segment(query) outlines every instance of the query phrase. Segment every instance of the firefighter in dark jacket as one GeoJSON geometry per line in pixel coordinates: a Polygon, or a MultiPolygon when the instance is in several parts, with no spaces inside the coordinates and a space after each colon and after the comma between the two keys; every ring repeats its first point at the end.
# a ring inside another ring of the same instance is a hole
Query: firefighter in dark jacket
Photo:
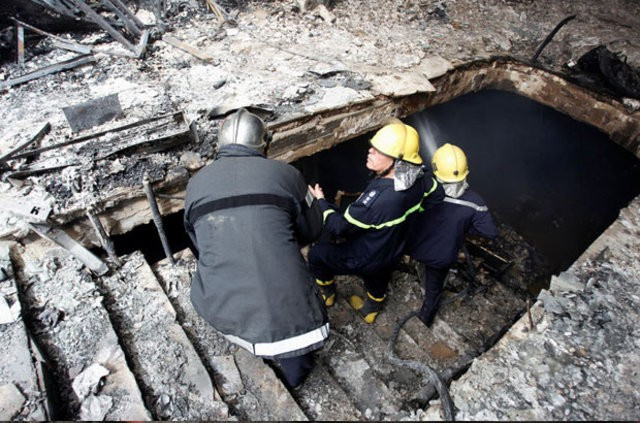
{"type": "Polygon", "coordinates": [[[197,251],[198,260],[191,287],[191,300],[196,311],[229,340],[256,355],[277,361],[290,387],[300,386],[312,366],[312,351],[322,347],[330,331],[326,311],[313,278],[299,249],[314,240],[322,231],[322,215],[317,203],[309,193],[307,184],[294,166],[265,158],[268,138],[263,120],[242,108],[222,122],[218,137],[219,150],[214,161],[199,171],[188,183],[185,204],[185,227],[197,251]]]}
{"type": "Polygon", "coordinates": [[[438,309],[438,305],[446,277],[451,266],[455,263],[467,233],[494,239],[497,235],[497,230],[489,210],[481,196],[469,188],[467,177],[469,171],[466,157],[461,148],[448,143],[437,149],[432,158],[433,173],[444,188],[445,196],[443,201],[424,214],[417,214],[412,221],[407,244],[407,253],[424,267],[419,271],[424,275],[425,297],[418,316],[427,327],[431,325],[438,309]]]}
{"type": "Polygon", "coordinates": [[[371,140],[366,163],[367,168],[374,173],[375,177],[356,201],[350,205],[342,215],[335,206],[326,200],[320,186],[310,187],[312,193],[317,198],[323,211],[325,230],[343,242],[319,242],[311,248],[308,255],[309,264],[328,308],[334,304],[336,291],[334,281],[334,275],[355,274],[363,279],[366,292],[365,300],[355,295],[350,298],[349,303],[367,323],[373,323],[382,308],[392,271],[403,251],[406,235],[406,224],[408,217],[419,209],[424,195],[423,175],[420,165],[422,161],[418,153],[419,144],[418,135],[414,128],[394,119],[380,129],[371,140]]]}

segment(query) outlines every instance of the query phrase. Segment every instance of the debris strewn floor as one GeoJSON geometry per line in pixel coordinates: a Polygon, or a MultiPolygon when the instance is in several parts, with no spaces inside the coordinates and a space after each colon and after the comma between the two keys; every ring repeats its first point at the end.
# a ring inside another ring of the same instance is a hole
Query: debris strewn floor
{"type": "MultiPolygon", "coordinates": [[[[357,278],[340,278],[337,304],[330,310],[332,337],[316,357],[317,365],[308,382],[299,390],[287,390],[277,376],[277,369],[228,343],[193,312],[187,295],[194,261],[187,251],[176,254],[177,265],[147,263],[140,253],[119,257],[124,267],[116,271],[112,256],[96,267],[85,249],[102,245],[86,214],[96,213],[107,234],[123,233],[151,219],[142,179],[146,177],[164,192],[158,197],[161,213],[177,212],[183,206],[179,195],[190,175],[212,159],[219,121],[230,111],[245,106],[261,115],[273,129],[279,160],[293,160],[296,143],[312,132],[318,136],[299,150],[306,154],[330,147],[329,136],[348,138],[374,130],[384,116],[407,113],[393,101],[418,92],[443,96],[433,85],[442,76],[503,55],[538,68],[519,81],[521,90],[546,92],[565,111],[579,106],[566,103],[569,81],[599,92],[582,96],[616,111],[626,139],[616,141],[640,157],[639,101],[615,90],[617,81],[610,71],[607,87],[592,74],[580,73],[581,58],[602,44],[638,69],[640,64],[640,3],[624,0],[586,2],[450,0],[215,2],[169,0],[162,23],[154,16],[155,1],[126,2],[142,25],[129,28],[129,43],[116,40],[104,25],[92,32],[58,34],[66,43],[49,36],[25,38],[23,63],[4,62],[0,68],[0,238],[14,241],[1,246],[0,329],[4,341],[0,361],[0,417],[4,420],[422,420],[440,417],[436,391],[424,376],[388,363],[385,352],[398,318],[419,306],[421,293],[416,273],[406,269],[394,273],[389,300],[375,325],[365,325],[350,309],[345,298],[362,288],[357,278]],[[64,243],[74,254],[34,234],[34,228],[46,228],[48,234],[70,234],[64,243]],[[567,21],[540,53],[541,43],[559,22],[567,21]],[[372,104],[371,112],[350,114],[359,104],[372,104]],[[542,78],[554,79],[555,91],[542,78]]],[[[422,361],[437,370],[450,385],[458,419],[637,419],[638,198],[569,271],[555,279],[536,303],[527,288],[546,275],[544,263],[518,234],[501,225],[498,245],[515,262],[501,277],[480,270],[472,287],[461,268],[449,275],[446,302],[431,328],[411,318],[401,331],[395,350],[400,357],[422,361]]],[[[456,75],[464,75],[467,91],[483,85],[487,73],[454,75],[446,85],[455,91],[456,75]]],[[[609,125],[605,107],[595,107],[591,123],[609,125]]]]}

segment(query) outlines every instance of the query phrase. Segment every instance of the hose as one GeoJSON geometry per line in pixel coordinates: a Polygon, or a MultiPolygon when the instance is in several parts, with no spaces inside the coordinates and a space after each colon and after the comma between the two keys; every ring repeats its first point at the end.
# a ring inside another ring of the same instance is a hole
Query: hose
{"type": "Polygon", "coordinates": [[[543,50],[561,28],[570,21],[574,19],[577,15],[572,15],[565,18],[556,25],[552,31],[551,31],[540,45],[532,57],[531,62],[535,62],[543,50]]]}
{"type": "Polygon", "coordinates": [[[431,384],[435,387],[440,397],[445,419],[448,421],[455,421],[455,416],[453,403],[446,384],[435,370],[426,364],[417,361],[401,359],[394,354],[394,346],[397,340],[400,330],[405,323],[411,318],[418,315],[418,311],[412,311],[402,318],[395,326],[387,350],[387,355],[390,362],[395,365],[409,368],[427,375],[431,384]]]}

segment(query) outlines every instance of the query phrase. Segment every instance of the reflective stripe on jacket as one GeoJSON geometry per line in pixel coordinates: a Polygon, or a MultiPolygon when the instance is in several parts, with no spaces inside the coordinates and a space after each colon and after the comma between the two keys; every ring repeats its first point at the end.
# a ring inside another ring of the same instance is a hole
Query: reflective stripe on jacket
{"type": "Polygon", "coordinates": [[[405,191],[395,191],[393,179],[389,178],[380,178],[372,180],[359,198],[348,207],[344,214],[339,213],[335,206],[324,200],[320,200],[320,205],[323,210],[325,225],[325,229],[337,237],[344,237],[348,252],[363,273],[373,272],[388,266],[394,262],[401,254],[405,244],[406,224],[408,217],[419,209],[423,198],[423,187],[421,183],[416,183],[405,191]]]}
{"type": "Polygon", "coordinates": [[[458,252],[462,246],[465,236],[468,232],[490,238],[495,238],[497,234],[497,229],[490,213],[482,197],[470,188],[463,195],[456,199],[445,197],[442,203],[423,213],[418,214],[412,222],[407,243],[407,253],[415,259],[432,267],[441,268],[447,268],[456,261],[458,252]]]}

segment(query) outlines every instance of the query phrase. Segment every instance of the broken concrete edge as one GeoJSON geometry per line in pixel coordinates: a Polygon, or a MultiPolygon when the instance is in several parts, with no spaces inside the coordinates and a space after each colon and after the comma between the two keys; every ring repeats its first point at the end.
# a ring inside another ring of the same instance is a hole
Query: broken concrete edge
{"type": "MultiPolygon", "coordinates": [[[[637,319],[632,312],[637,310],[637,295],[621,300],[618,296],[637,292],[638,270],[628,263],[637,263],[638,251],[637,227],[640,222],[640,196],[636,196],[618,217],[570,267],[568,271],[561,274],[561,279],[569,279],[569,290],[541,290],[538,301],[531,309],[530,318],[523,314],[495,346],[473,363],[469,371],[451,385],[453,398],[459,400],[457,418],[462,419],[552,420],[570,415],[578,418],[606,416],[624,420],[635,414],[637,399],[631,399],[625,403],[612,399],[616,406],[608,408],[609,402],[602,402],[603,391],[607,392],[611,389],[632,390],[634,380],[621,373],[621,369],[638,367],[628,357],[637,349],[629,335],[637,325],[637,319]],[[592,375],[589,382],[571,382],[576,368],[600,363],[610,357],[613,361],[622,360],[624,364],[600,364],[604,370],[598,375],[592,375]],[[539,381],[549,375],[548,371],[558,356],[554,350],[563,351],[561,370],[551,372],[553,385],[541,392],[539,381]],[[550,394],[552,398],[560,398],[573,408],[559,411],[553,407],[535,407],[548,400],[550,394]],[[617,337],[602,339],[602,352],[593,343],[580,337],[589,333],[594,337],[618,331],[617,337]],[[495,366],[502,366],[508,377],[501,382],[486,383],[487,372],[502,371],[495,366]],[[572,392],[577,391],[576,398],[569,398],[560,391],[573,383],[572,392]],[[624,317],[610,319],[608,312],[620,312],[628,307],[624,317]],[[573,290],[576,280],[585,284],[585,290],[573,290]],[[620,320],[620,327],[602,326],[603,322],[615,325],[620,320]],[[613,388],[598,388],[610,383],[613,388]],[[601,313],[605,320],[597,321],[601,313]],[[530,390],[531,396],[522,393],[530,390]]],[[[429,415],[437,415],[437,410],[432,404],[429,415]]],[[[559,287],[564,288],[565,282],[561,281],[559,287]]]]}
{"type": "Polygon", "coordinates": [[[44,223],[29,223],[30,228],[39,235],[61,246],[79,260],[93,272],[99,276],[104,275],[110,270],[105,263],[72,238],[64,231],[60,229],[44,223]]]}
{"type": "MultiPolygon", "coordinates": [[[[312,114],[291,116],[267,125],[274,133],[274,140],[269,156],[275,159],[290,162],[332,147],[342,142],[375,130],[387,116],[396,116],[401,118],[468,93],[485,89],[498,89],[514,92],[559,110],[578,120],[594,125],[608,134],[629,151],[640,158],[640,114],[629,114],[622,103],[614,99],[601,96],[571,83],[555,73],[508,58],[495,58],[491,60],[483,60],[459,66],[431,80],[436,91],[418,93],[400,97],[379,96],[338,107],[317,111],[312,114]]],[[[108,193],[104,198],[97,201],[98,210],[119,207],[121,201],[145,196],[143,190],[127,188],[108,193]]],[[[60,225],[71,226],[78,224],[76,219],[85,217],[84,210],[78,208],[56,214],[52,220],[60,225]]],[[[158,190],[170,189],[174,192],[183,192],[189,177],[183,180],[158,184],[158,190]]],[[[161,205],[162,215],[181,210],[181,204],[174,204],[165,210],[161,205]]],[[[189,169],[190,174],[196,173],[197,169],[189,169]]]]}
{"type": "Polygon", "coordinates": [[[598,128],[631,153],[640,159],[640,113],[629,110],[622,99],[616,98],[600,92],[596,92],[574,83],[569,75],[557,72],[508,57],[495,57],[463,64],[451,71],[431,81],[438,91],[431,95],[432,101],[426,107],[445,102],[468,93],[488,89],[496,89],[516,93],[566,114],[576,120],[598,128]]]}
{"type": "MultiPolygon", "coordinates": [[[[5,295],[0,295],[0,300],[5,301],[10,295],[15,304],[11,307],[12,319],[0,323],[0,329],[3,334],[3,346],[10,346],[10,356],[4,356],[5,364],[9,364],[13,372],[21,377],[15,378],[9,383],[5,380],[0,381],[0,420],[37,420],[48,419],[50,414],[47,391],[44,382],[43,359],[37,346],[33,341],[22,319],[22,309],[18,294],[13,262],[19,245],[15,242],[0,240],[0,260],[2,268],[2,291],[5,295]],[[5,285],[10,283],[11,287],[5,285]]],[[[3,360],[0,360],[1,368],[3,360]]]]}

